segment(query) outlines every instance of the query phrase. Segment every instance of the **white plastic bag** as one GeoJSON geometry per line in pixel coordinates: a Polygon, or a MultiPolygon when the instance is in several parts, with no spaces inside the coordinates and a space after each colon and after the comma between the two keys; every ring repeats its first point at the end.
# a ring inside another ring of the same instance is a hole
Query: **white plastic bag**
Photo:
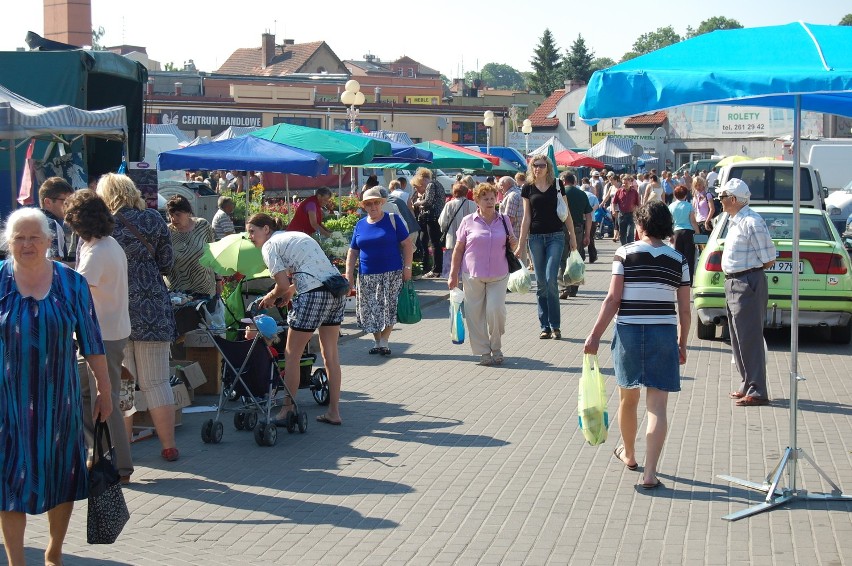
{"type": "Polygon", "coordinates": [[[579,285],[584,283],[585,269],[585,263],[577,250],[571,251],[571,253],[567,261],[565,270],[563,274],[563,283],[566,285],[579,285]]]}
{"type": "MultiPolygon", "coordinates": [[[[208,308],[204,310],[204,314],[205,324],[212,334],[224,337],[226,331],[225,312],[225,306],[220,296],[215,299],[215,306],[211,312],[208,308]]],[[[208,304],[213,301],[209,301],[208,304]]]]}
{"type": "Polygon", "coordinates": [[[560,221],[564,223],[567,219],[568,215],[568,208],[565,199],[561,194],[557,194],[557,206],[556,211],[560,221]]]}
{"type": "Polygon", "coordinates": [[[464,293],[460,288],[456,287],[450,291],[450,332],[452,343],[458,345],[464,343],[465,337],[464,317],[463,310],[464,293]]]}
{"type": "Polygon", "coordinates": [[[507,282],[507,289],[513,293],[524,294],[530,291],[532,284],[532,277],[527,267],[522,264],[521,269],[512,273],[510,273],[507,282]]]}

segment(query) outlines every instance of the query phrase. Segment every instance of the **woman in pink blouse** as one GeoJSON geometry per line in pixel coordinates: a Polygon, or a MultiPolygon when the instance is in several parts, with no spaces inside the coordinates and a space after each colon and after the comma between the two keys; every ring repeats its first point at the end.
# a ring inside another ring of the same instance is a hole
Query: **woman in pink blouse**
{"type": "Polygon", "coordinates": [[[497,192],[495,186],[482,182],[474,189],[474,199],[478,207],[477,212],[464,217],[456,233],[456,238],[448,282],[449,290],[458,287],[460,267],[461,268],[465,294],[464,307],[471,347],[474,354],[480,356],[479,365],[501,365],[504,359],[501,347],[502,336],[505,331],[506,312],[505,299],[507,290],[508,266],[506,258],[506,242],[508,234],[510,249],[514,249],[518,244],[510,219],[496,212],[497,192]]]}

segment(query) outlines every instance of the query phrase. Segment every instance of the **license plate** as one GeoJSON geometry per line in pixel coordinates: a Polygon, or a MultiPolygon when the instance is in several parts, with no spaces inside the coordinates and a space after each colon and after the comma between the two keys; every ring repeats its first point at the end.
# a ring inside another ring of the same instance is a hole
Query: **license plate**
{"type": "MultiPolygon", "coordinates": [[[[772,267],[766,271],[773,272],[780,272],[793,273],[793,261],[775,261],[772,267]]],[[[799,273],[802,274],[804,270],[804,264],[800,260],[799,265],[799,273]]]]}

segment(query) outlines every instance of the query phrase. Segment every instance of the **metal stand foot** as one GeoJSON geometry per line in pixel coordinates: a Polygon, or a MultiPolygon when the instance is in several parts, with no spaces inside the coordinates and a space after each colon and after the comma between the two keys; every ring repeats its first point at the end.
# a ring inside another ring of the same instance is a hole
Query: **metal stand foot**
{"type": "Polygon", "coordinates": [[[807,500],[829,501],[833,500],[848,501],[852,502],[852,495],[844,495],[838,485],[801,449],[793,449],[788,447],[779,462],[762,484],[724,475],[716,476],[732,483],[767,494],[765,501],[759,504],[737,512],[724,516],[723,520],[734,521],[769,510],[792,501],[807,500]],[[787,465],[791,465],[791,474],[795,482],[795,474],[793,470],[798,459],[805,459],[832,488],[832,492],[828,494],[809,494],[806,490],[785,488],[779,490],[778,485],[787,465]]]}

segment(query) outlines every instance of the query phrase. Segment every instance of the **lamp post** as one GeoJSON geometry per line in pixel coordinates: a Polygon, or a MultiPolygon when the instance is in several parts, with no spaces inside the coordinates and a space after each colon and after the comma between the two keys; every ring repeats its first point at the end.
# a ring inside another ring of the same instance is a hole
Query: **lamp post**
{"type": "Polygon", "coordinates": [[[489,110],[484,112],[484,118],[483,122],[486,127],[486,154],[490,153],[490,147],[491,129],[495,123],[494,112],[489,110]]]}
{"type": "Polygon", "coordinates": [[[360,85],[357,80],[351,79],[346,83],[344,92],[341,95],[340,100],[347,108],[346,113],[349,121],[350,131],[356,131],[357,121],[359,115],[359,111],[358,107],[365,103],[365,96],[360,90],[360,85]]]}
{"type": "Polygon", "coordinates": [[[533,129],[532,124],[530,119],[525,119],[522,124],[521,130],[525,137],[525,154],[528,155],[529,153],[529,136],[533,129]]]}

